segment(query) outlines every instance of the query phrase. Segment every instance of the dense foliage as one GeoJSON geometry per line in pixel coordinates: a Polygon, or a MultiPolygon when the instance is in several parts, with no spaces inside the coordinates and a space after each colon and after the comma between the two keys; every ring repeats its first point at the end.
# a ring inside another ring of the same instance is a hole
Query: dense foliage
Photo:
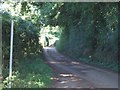
{"type": "Polygon", "coordinates": [[[60,40],[57,45],[58,50],[65,53],[70,56],[73,57],[79,58],[80,60],[88,63],[97,64],[100,66],[102,66],[116,70],[118,69],[118,27],[118,8],[117,3],[65,3],[62,7],[61,12],[60,10],[61,13],[58,18],[59,22],[59,23],[62,27],[64,24],[64,29],[61,36],[60,40]],[[83,58],[87,58],[88,59],[83,59],[83,58]]]}
{"type": "Polygon", "coordinates": [[[118,20],[118,4],[116,3],[84,3],[78,2],[80,3],[71,2],[73,3],[41,3],[39,6],[39,3],[31,3],[39,8],[37,9],[41,11],[41,16],[44,18],[41,18],[45,25],[49,25],[54,26],[58,25],[58,26],[63,28],[62,33],[60,39],[57,44],[57,49],[61,52],[66,54],[72,57],[79,59],[84,62],[95,64],[109,68],[114,69],[112,70],[117,70],[118,66],[118,20]]]}
{"type": "MultiPolygon", "coordinates": [[[[41,53],[42,47],[39,43],[39,33],[38,28],[34,26],[31,22],[23,20],[22,19],[18,17],[14,17],[15,22],[14,23],[14,42],[13,51],[14,49],[13,54],[14,55],[13,58],[15,60],[22,59],[26,57],[29,57],[30,58],[41,53]]],[[[2,14],[3,18],[2,16],[2,35],[3,41],[2,39],[3,53],[3,61],[4,65],[7,64],[8,64],[9,57],[10,47],[10,34],[11,20],[11,16],[7,13],[6,12],[2,14]]],[[[17,63],[17,62],[18,61],[14,62],[17,63]]]]}
{"type": "Polygon", "coordinates": [[[9,64],[10,46],[10,41],[11,19],[14,19],[14,35],[13,52],[13,72],[11,82],[12,80],[12,88],[22,88],[20,87],[27,88],[37,88],[48,87],[49,84],[50,86],[52,74],[52,70],[49,66],[45,64],[41,55],[42,55],[42,46],[39,41],[39,37],[40,37],[39,33],[40,31],[39,27],[38,27],[30,21],[26,20],[23,20],[23,19],[19,17],[11,16],[9,13],[5,12],[3,13],[2,14],[2,43],[3,55],[2,53],[3,59],[3,86],[1,87],[6,88],[7,88],[10,80],[8,77],[9,71],[9,64]]]}

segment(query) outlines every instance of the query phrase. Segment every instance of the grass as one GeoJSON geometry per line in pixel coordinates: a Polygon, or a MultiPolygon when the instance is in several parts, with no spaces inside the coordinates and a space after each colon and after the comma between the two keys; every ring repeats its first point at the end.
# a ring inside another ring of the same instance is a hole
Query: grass
{"type": "MultiPolygon", "coordinates": [[[[12,88],[46,88],[50,86],[48,85],[51,85],[52,80],[50,79],[52,76],[52,70],[49,66],[45,64],[42,58],[38,57],[36,58],[31,60],[27,59],[23,60],[19,63],[18,67],[15,67],[13,71],[13,75],[11,80],[12,82],[12,88]]],[[[8,78],[7,78],[3,81],[4,85],[4,86],[2,87],[7,88],[8,80],[8,78]]]]}
{"type": "Polygon", "coordinates": [[[0,90],[2,89],[2,84],[0,82],[0,90]]]}
{"type": "Polygon", "coordinates": [[[86,58],[79,58],[79,61],[84,63],[92,65],[100,68],[107,69],[111,70],[115,72],[118,72],[118,65],[116,63],[112,62],[107,62],[103,61],[105,62],[101,61],[102,62],[99,61],[86,58]]]}

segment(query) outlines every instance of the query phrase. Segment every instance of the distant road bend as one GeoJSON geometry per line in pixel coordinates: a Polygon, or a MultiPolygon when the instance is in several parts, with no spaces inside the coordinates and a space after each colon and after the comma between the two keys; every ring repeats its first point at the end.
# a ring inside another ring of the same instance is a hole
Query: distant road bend
{"type": "Polygon", "coordinates": [[[115,73],[101,69],[88,65],[83,64],[79,62],[72,60],[69,59],[71,58],[66,57],[63,55],[57,52],[57,50],[53,47],[44,47],[44,54],[48,64],[53,68],[54,72],[55,73],[53,78],[54,82],[52,86],[50,87],[55,88],[118,88],[118,75],[119,74],[115,73]]]}

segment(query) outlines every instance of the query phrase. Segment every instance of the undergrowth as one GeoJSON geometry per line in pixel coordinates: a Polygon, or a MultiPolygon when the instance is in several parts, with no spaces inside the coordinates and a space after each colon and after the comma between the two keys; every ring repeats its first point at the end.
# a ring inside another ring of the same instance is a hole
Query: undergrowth
{"type": "MultiPolygon", "coordinates": [[[[13,70],[13,74],[11,80],[12,84],[12,88],[46,88],[50,85],[52,80],[51,81],[52,73],[52,69],[47,65],[43,62],[42,58],[38,57],[36,58],[31,60],[29,59],[22,60],[19,64],[18,67],[14,67],[13,70]]],[[[7,76],[3,82],[3,86],[1,87],[5,88],[9,88],[8,87],[9,80],[7,76]]],[[[4,73],[7,70],[3,70],[4,73]]]]}

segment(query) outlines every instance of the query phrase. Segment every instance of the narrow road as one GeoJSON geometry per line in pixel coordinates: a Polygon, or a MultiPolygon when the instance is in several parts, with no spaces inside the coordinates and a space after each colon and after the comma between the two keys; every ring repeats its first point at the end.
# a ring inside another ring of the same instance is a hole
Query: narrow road
{"type": "Polygon", "coordinates": [[[55,88],[118,88],[118,75],[119,74],[115,73],[101,69],[95,67],[80,63],[70,59],[70,58],[64,56],[57,52],[57,50],[53,47],[45,47],[44,50],[44,55],[46,59],[48,64],[53,68],[54,72],[55,73],[53,78],[54,82],[52,86],[50,87],[55,88]]]}

